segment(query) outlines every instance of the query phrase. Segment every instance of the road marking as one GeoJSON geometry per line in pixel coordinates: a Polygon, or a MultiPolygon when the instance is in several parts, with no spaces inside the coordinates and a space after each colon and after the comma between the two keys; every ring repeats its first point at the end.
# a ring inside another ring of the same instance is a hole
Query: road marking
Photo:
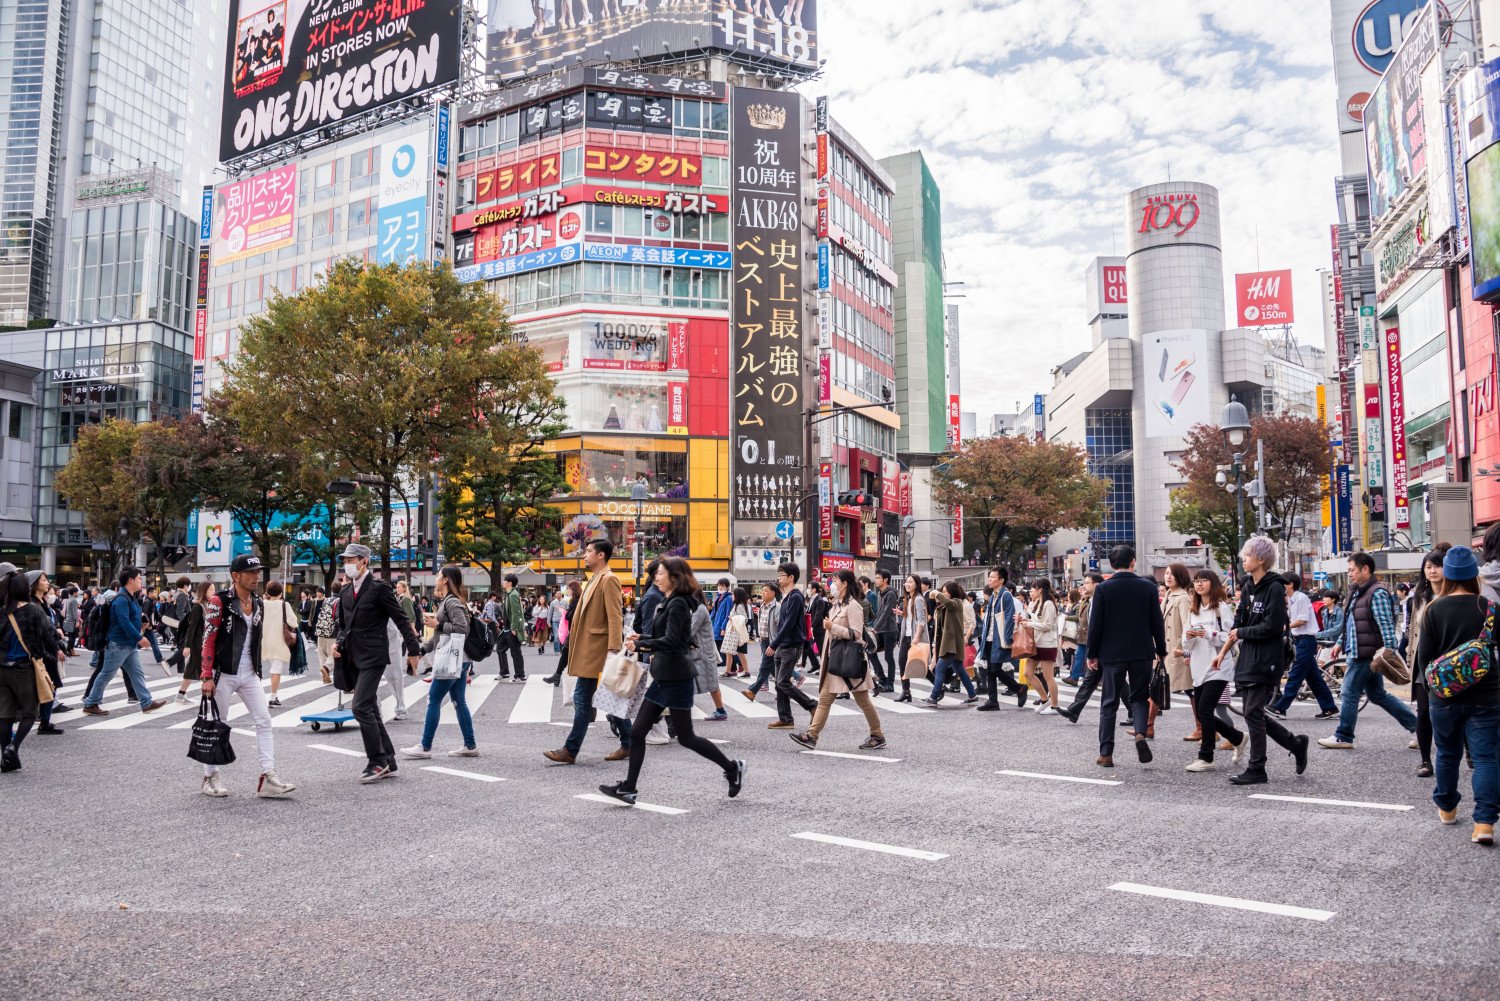
{"type": "Polygon", "coordinates": [[[579,799],[611,805],[671,815],[687,814],[687,810],[656,805],[637,801],[634,805],[628,804],[607,795],[596,793],[590,793],[574,796],[579,799]]]}
{"type": "Polygon", "coordinates": [[[718,745],[727,745],[731,743],[731,741],[721,739],[707,738],[712,743],[718,745]]]}
{"type": "Polygon", "coordinates": [[[888,763],[897,763],[903,759],[869,755],[804,749],[800,754],[841,758],[888,763]]]}
{"type": "Polygon", "coordinates": [[[1208,894],[1152,886],[1126,882],[1111,884],[1107,889],[1163,898],[1225,907],[1318,921],[1326,921],[1335,916],[1335,912],[1208,894]]]}
{"type": "Polygon", "coordinates": [[[726,709],[743,716],[751,718],[773,718],[777,715],[775,709],[770,706],[745,699],[742,693],[749,689],[736,689],[721,685],[721,690],[728,693],[723,699],[726,709]]]}
{"type": "MultiPolygon", "coordinates": [[[[419,701],[425,699],[428,686],[420,678],[404,686],[403,693],[406,712],[410,713],[414,704],[419,701]]],[[[380,709],[383,719],[390,720],[393,716],[397,703],[394,689],[392,694],[382,699],[380,709]]]]}
{"type": "Polygon", "coordinates": [[[1115,786],[1122,785],[1123,781],[1060,775],[1014,770],[999,770],[996,774],[1067,782],[1115,786]]]}
{"type": "MultiPolygon", "coordinates": [[[[321,713],[337,707],[341,693],[335,690],[304,705],[275,713],[273,717],[273,729],[291,728],[302,723],[301,716],[321,713]]],[[[352,699],[352,694],[345,697],[352,699]]]]}
{"type": "MultiPolygon", "coordinates": [[[[113,716],[94,723],[77,726],[78,730],[117,730],[132,727],[153,721],[165,716],[174,714],[185,710],[198,708],[198,701],[194,700],[185,706],[172,701],[151,713],[133,713],[113,716]]],[[[179,725],[184,728],[190,728],[195,720],[191,719],[179,725]]],[[[135,705],[127,701],[126,705],[135,705]]]]}
{"type": "Polygon", "coordinates": [[[484,782],[500,782],[506,780],[501,777],[433,765],[434,766],[421,766],[421,770],[431,771],[436,773],[471,779],[484,782]]]}
{"type": "Polygon", "coordinates": [[[932,709],[903,702],[897,702],[894,698],[886,699],[882,698],[873,700],[878,709],[899,714],[924,714],[934,712],[932,709]]]}
{"type": "MultiPolygon", "coordinates": [[[[292,685],[282,689],[279,693],[281,697],[289,699],[293,696],[311,688],[322,687],[322,682],[318,678],[298,684],[292,685]]],[[[250,711],[237,697],[227,716],[223,717],[226,722],[238,719],[244,716],[250,711]]],[[[190,729],[197,719],[191,719],[173,725],[168,729],[190,729]]],[[[182,708],[195,708],[199,705],[201,700],[195,699],[190,705],[182,708]]],[[[269,707],[269,712],[274,712],[283,707],[269,707]]],[[[268,700],[271,693],[266,692],[268,700]]]]}
{"type": "Polygon", "coordinates": [[[361,751],[357,751],[325,744],[315,743],[310,743],[305,746],[310,748],[343,755],[363,758],[366,755],[361,751]]]}
{"type": "Polygon", "coordinates": [[[508,719],[508,723],[547,723],[551,721],[553,698],[556,690],[539,675],[531,675],[527,679],[508,719]]]}
{"type": "Polygon", "coordinates": [[[1249,798],[1267,800],[1306,803],[1322,805],[1343,806],[1404,812],[1414,810],[1412,806],[1406,805],[1356,801],[1264,794],[1250,794],[1249,798]]]}
{"type": "MultiPolygon", "coordinates": [[[[153,674],[147,677],[146,688],[154,691],[181,684],[181,676],[175,674],[169,677],[158,677],[153,674]]],[[[118,668],[116,674],[106,687],[104,697],[117,697],[124,693],[123,670],[118,668]]],[[[85,695],[88,686],[86,678],[79,682],[65,684],[57,691],[58,695],[85,695]]]]}
{"type": "Polygon", "coordinates": [[[487,700],[495,691],[499,684],[498,678],[492,677],[476,677],[475,681],[468,685],[465,694],[465,702],[470,711],[471,715],[477,714],[487,700]]]}
{"type": "Polygon", "coordinates": [[[861,849],[929,861],[939,861],[949,855],[924,850],[901,847],[811,832],[801,832],[790,835],[794,838],[833,845],[861,849]]]}

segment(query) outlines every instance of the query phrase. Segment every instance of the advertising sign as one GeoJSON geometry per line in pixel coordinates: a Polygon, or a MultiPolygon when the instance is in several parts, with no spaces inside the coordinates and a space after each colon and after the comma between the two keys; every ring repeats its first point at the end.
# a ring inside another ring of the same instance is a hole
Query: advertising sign
{"type": "Polygon", "coordinates": [[[830,289],[830,253],[828,243],[820,242],[818,246],[818,287],[821,292],[830,289]]]}
{"type": "Polygon", "coordinates": [[[883,511],[890,513],[899,511],[900,503],[900,476],[899,465],[895,460],[881,458],[881,497],[880,506],[883,511]]]}
{"type": "Polygon", "coordinates": [[[590,145],[585,148],[584,159],[585,176],[604,177],[631,183],[648,183],[702,186],[702,156],[695,153],[677,153],[590,145]]]}
{"type": "Polygon", "coordinates": [[[900,500],[899,511],[902,516],[910,516],[913,512],[913,493],[912,474],[908,469],[902,468],[899,475],[900,487],[900,500]]]}
{"type": "Polygon", "coordinates": [[[1290,270],[1236,274],[1236,319],[1239,326],[1248,327],[1291,324],[1294,320],[1292,290],[1292,274],[1290,270]]]}
{"type": "Polygon", "coordinates": [[[1332,0],[1332,34],[1335,74],[1338,91],[1338,118],[1340,132],[1358,132],[1361,128],[1364,109],[1370,95],[1426,0],[1332,0]]]}
{"type": "Polygon", "coordinates": [[[214,205],[214,191],[211,185],[203,186],[200,202],[200,226],[195,307],[194,358],[195,363],[201,363],[205,360],[208,316],[208,302],[212,237],[212,224],[214,205]]]}
{"type": "Polygon", "coordinates": [[[377,225],[376,261],[380,264],[404,264],[425,254],[427,239],[426,235],[428,182],[430,178],[429,155],[425,135],[389,141],[380,145],[381,185],[377,225]]]}
{"type": "Polygon", "coordinates": [[[819,351],[819,388],[818,401],[821,406],[831,402],[832,377],[832,361],[831,354],[826,351],[819,351]]]}
{"type": "Polygon", "coordinates": [[[459,80],[459,48],[463,0],[273,0],[230,0],[219,158],[224,163],[459,80]]]}
{"type": "Polygon", "coordinates": [[[731,94],[731,182],[734,217],[732,404],[731,466],[734,480],[737,518],[792,519],[800,495],[804,440],[802,419],[804,375],[801,365],[803,335],[801,99],[797,93],[736,87],[731,94]]]}
{"type": "Polygon", "coordinates": [[[451,115],[447,103],[438,107],[436,138],[436,166],[438,170],[445,171],[449,169],[450,164],[449,159],[451,127],[451,115]]]}
{"type": "Polygon", "coordinates": [[[475,204],[481,205],[505,199],[557,183],[561,175],[561,153],[551,153],[506,165],[475,175],[475,204]]]}
{"type": "Polygon", "coordinates": [[[635,245],[586,243],[583,248],[585,260],[637,264],[647,264],[720,270],[729,270],[733,264],[730,251],[704,250],[686,248],[635,245]]]}
{"type": "Polygon", "coordinates": [[[819,465],[819,550],[829,550],[832,546],[834,507],[832,503],[832,464],[825,462],[819,465]]]}
{"type": "Polygon", "coordinates": [[[1466,166],[1468,211],[1471,248],[1472,296],[1475,300],[1489,302],[1500,301],[1500,143],[1494,143],[1467,162],[1466,166]]]}
{"type": "Polygon", "coordinates": [[[1352,531],[1352,488],[1350,466],[1340,463],[1336,468],[1336,482],[1338,515],[1336,525],[1335,552],[1341,553],[1353,550],[1352,531]]]}
{"type": "Polygon", "coordinates": [[[961,444],[961,412],[960,395],[951,393],[948,397],[947,419],[948,423],[947,444],[950,450],[958,450],[961,444]]]}
{"type": "Polygon", "coordinates": [[[1146,437],[1180,437],[1196,424],[1210,424],[1210,379],[1207,375],[1207,332],[1202,330],[1171,330],[1144,335],[1142,352],[1146,389],[1146,437]]]}
{"type": "Polygon", "coordinates": [[[1369,173],[1370,215],[1373,220],[1384,216],[1391,206],[1427,170],[1426,130],[1422,92],[1422,72],[1438,52],[1437,10],[1435,6],[1417,16],[1385,74],[1375,88],[1364,114],[1364,130],[1369,173]]]}
{"type": "Polygon", "coordinates": [[[1408,501],[1408,476],[1404,419],[1404,395],[1399,330],[1393,326],[1386,332],[1386,354],[1389,389],[1389,428],[1392,441],[1391,464],[1391,485],[1394,526],[1399,529],[1410,528],[1410,517],[1408,501]]]}
{"type": "Polygon", "coordinates": [[[842,570],[854,571],[854,556],[847,554],[826,553],[821,556],[822,570],[826,573],[832,573],[842,570]]]}
{"type": "Polygon", "coordinates": [[[686,435],[689,430],[688,403],[688,383],[675,381],[668,383],[668,433],[686,435]]]}
{"type": "Polygon", "coordinates": [[[694,3],[648,3],[644,0],[618,0],[596,4],[554,0],[488,0],[488,73],[503,79],[568,68],[579,62],[602,63],[627,57],[633,50],[653,58],[698,53],[708,48],[754,56],[757,63],[770,63],[811,73],[817,66],[817,0],[760,0],[742,5],[736,0],[710,0],[694,3]]]}
{"type": "Polygon", "coordinates": [[[198,513],[197,524],[198,530],[196,538],[197,554],[197,563],[199,567],[223,567],[229,565],[232,546],[232,530],[231,515],[227,512],[219,512],[202,510],[198,513]]]}
{"type": "Polygon", "coordinates": [[[674,342],[685,343],[687,323],[632,315],[632,317],[601,317],[585,321],[582,325],[583,348],[581,365],[585,369],[640,372],[666,372],[676,353],[677,369],[686,369],[685,347],[673,352],[674,342]]]}
{"type": "MultiPolygon", "coordinates": [[[[727,196],[692,192],[666,191],[594,185],[572,185],[561,189],[540,193],[535,192],[505,204],[456,214],[453,219],[453,232],[460,233],[486,226],[514,225],[529,219],[544,219],[560,211],[563,207],[589,203],[623,206],[670,214],[720,214],[728,211],[727,196]]],[[[490,178],[488,200],[492,200],[496,186],[495,171],[480,176],[490,178]]]]}
{"type": "Polygon", "coordinates": [[[1095,258],[1088,272],[1087,284],[1092,315],[1126,316],[1128,299],[1126,266],[1123,258],[1102,258],[1095,258]]]}
{"type": "Polygon", "coordinates": [[[213,240],[213,263],[217,266],[288,246],[295,242],[295,221],[297,202],[297,164],[288,164],[218,188],[215,196],[217,225],[213,240]]]}

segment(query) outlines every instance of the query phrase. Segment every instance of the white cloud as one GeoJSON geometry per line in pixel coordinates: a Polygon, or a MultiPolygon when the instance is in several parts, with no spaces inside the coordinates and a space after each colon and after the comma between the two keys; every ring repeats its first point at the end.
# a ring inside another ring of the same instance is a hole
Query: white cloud
{"type": "Polygon", "coordinates": [[[1319,268],[1328,267],[1328,226],[1335,216],[1331,190],[1338,165],[1327,7],[1293,0],[1127,0],[987,0],[901,4],[876,0],[821,0],[818,14],[826,77],[803,91],[829,94],[831,112],[877,157],[922,148],[942,191],[948,279],[967,281],[961,306],[964,408],[986,415],[1051,388],[1050,370],[1089,345],[1083,275],[1092,257],[1123,251],[1126,195],[1137,186],[1173,178],[1208,182],[1221,190],[1228,310],[1234,271],[1292,267],[1301,341],[1322,343],[1319,268]]]}

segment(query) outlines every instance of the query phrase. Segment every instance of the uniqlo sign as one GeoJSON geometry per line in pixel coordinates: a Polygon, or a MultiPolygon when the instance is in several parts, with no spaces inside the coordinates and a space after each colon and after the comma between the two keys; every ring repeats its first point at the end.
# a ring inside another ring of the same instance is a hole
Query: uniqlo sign
{"type": "Polygon", "coordinates": [[[1246,327],[1291,324],[1294,319],[1292,292],[1292,272],[1288,270],[1236,274],[1236,319],[1239,326],[1246,327]]]}
{"type": "Polygon", "coordinates": [[[1127,272],[1125,266],[1103,266],[1102,271],[1102,285],[1103,299],[1106,304],[1124,305],[1128,302],[1127,289],[1127,272]]]}

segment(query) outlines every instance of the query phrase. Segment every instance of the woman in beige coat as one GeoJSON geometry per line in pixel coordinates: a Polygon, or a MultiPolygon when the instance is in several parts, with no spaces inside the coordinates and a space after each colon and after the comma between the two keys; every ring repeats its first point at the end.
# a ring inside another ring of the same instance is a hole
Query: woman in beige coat
{"type": "Polygon", "coordinates": [[[886,746],[879,717],[873,703],[874,679],[868,665],[868,659],[861,650],[859,662],[864,665],[864,676],[852,681],[835,675],[828,670],[830,652],[838,641],[851,641],[864,645],[864,615],[860,601],[863,589],[851,570],[839,570],[831,580],[830,594],[832,604],[825,622],[825,648],[822,654],[818,701],[808,730],[804,733],[792,733],[790,738],[807,749],[815,748],[834,701],[840,694],[849,693],[863,713],[870,728],[870,736],[859,747],[863,749],[878,749],[886,746]]]}
{"type": "MultiPolygon", "coordinates": [[[[1192,671],[1187,658],[1175,652],[1183,649],[1184,632],[1188,629],[1192,611],[1192,573],[1182,563],[1171,563],[1167,569],[1164,582],[1167,588],[1163,611],[1167,652],[1165,663],[1169,678],[1169,689],[1173,692],[1187,692],[1191,703],[1193,687],[1192,671]]],[[[1152,702],[1149,707],[1148,736],[1154,736],[1154,723],[1159,708],[1152,702]]],[[[1201,733],[1196,727],[1192,734],[1183,738],[1188,741],[1200,741],[1201,733]]],[[[1196,721],[1196,707],[1193,716],[1196,721]]]]}

